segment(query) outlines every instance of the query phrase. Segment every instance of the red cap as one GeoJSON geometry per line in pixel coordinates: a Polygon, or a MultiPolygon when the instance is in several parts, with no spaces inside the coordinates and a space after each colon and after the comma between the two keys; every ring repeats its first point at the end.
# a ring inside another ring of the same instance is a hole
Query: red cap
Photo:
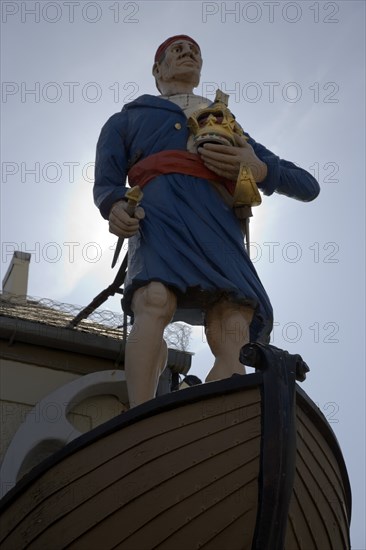
{"type": "Polygon", "coordinates": [[[161,57],[170,44],[174,43],[174,42],[183,40],[188,41],[196,45],[200,51],[200,48],[196,41],[190,37],[186,35],[175,35],[165,40],[158,48],[155,55],[154,62],[158,62],[161,57]]]}

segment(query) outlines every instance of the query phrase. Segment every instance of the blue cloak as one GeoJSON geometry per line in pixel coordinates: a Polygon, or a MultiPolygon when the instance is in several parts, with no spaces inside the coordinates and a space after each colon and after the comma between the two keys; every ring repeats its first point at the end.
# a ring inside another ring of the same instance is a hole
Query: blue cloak
{"type": "MultiPolygon", "coordinates": [[[[176,173],[156,177],[143,188],[144,197],[141,205],[145,211],[145,219],[141,221],[139,233],[129,239],[129,256],[128,271],[125,283],[123,306],[126,313],[131,314],[131,299],[135,289],[152,281],[160,281],[175,291],[178,299],[178,309],[174,320],[182,320],[192,324],[203,324],[205,308],[222,297],[244,304],[250,305],[256,310],[250,329],[251,341],[268,342],[273,323],[272,307],[254,267],[245,250],[240,223],[230,207],[226,205],[213,185],[205,179],[176,173]]],[[[121,112],[112,116],[103,127],[97,145],[95,173],[94,199],[103,217],[107,219],[113,203],[122,198],[127,190],[125,182],[128,170],[135,162],[160,151],[173,149],[186,150],[188,136],[187,119],[181,108],[169,101],[155,96],[145,95],[123,107],[121,112]]],[[[265,195],[271,195],[274,191],[305,201],[313,200],[319,194],[319,184],[309,173],[290,162],[281,159],[248,136],[249,140],[257,156],[268,165],[268,175],[260,186],[265,195]]]]}

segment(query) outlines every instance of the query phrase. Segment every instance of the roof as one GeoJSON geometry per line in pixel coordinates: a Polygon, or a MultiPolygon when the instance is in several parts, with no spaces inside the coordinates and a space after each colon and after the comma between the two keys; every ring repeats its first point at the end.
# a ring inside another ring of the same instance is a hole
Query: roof
{"type": "MultiPolygon", "coordinates": [[[[59,302],[44,298],[22,297],[0,294],[0,316],[8,317],[26,320],[50,326],[67,328],[70,322],[83,308],[79,306],[59,302]]],[[[106,310],[97,310],[90,315],[88,319],[81,321],[73,330],[101,335],[120,340],[123,334],[123,315],[106,310]]]]}
{"type": "MultiPolygon", "coordinates": [[[[82,307],[42,298],[12,296],[7,294],[0,294],[0,338],[13,341],[19,341],[24,343],[89,355],[109,358],[123,363],[124,353],[123,322],[123,315],[106,310],[95,310],[88,318],[81,321],[77,326],[72,328],[68,325],[80,311],[82,307]]],[[[186,374],[189,370],[191,365],[192,353],[169,348],[168,353],[168,366],[175,372],[186,374]]],[[[128,334],[131,325],[127,325],[128,334]]]]}

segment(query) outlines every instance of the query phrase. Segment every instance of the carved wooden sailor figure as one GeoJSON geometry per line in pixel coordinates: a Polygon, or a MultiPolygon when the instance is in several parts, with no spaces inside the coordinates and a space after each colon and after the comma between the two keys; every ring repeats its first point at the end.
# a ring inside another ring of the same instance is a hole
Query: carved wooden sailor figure
{"type": "Polygon", "coordinates": [[[319,185],[311,175],[291,162],[282,160],[241,130],[233,132],[234,142],[196,140],[201,131],[199,126],[220,122],[219,110],[223,111],[225,124],[240,128],[219,95],[216,105],[192,92],[199,84],[202,61],[200,48],[195,40],[185,35],[170,37],[158,47],[154,60],[153,73],[160,96],[144,95],[124,106],[121,112],[112,116],[102,129],[97,148],[94,197],[103,217],[109,220],[110,230],[115,235],[129,239],[129,262],[123,302],[124,310],[135,319],[126,345],[125,368],[131,407],[154,397],[159,376],[166,364],[167,349],[163,337],[164,329],[173,318],[193,324],[204,324],[208,343],[216,360],[205,381],[210,381],[246,373],[240,358],[241,348],[249,341],[268,342],[273,322],[271,304],[244,246],[240,221],[235,214],[235,207],[240,205],[240,182],[247,181],[254,198],[252,204],[260,202],[257,186],[266,196],[278,192],[303,201],[313,200],[319,194],[319,185]],[[138,184],[143,190],[143,200],[132,216],[128,212],[128,202],[125,198],[127,175],[131,187],[138,184]],[[199,113],[210,108],[206,120],[201,120],[199,113]],[[232,197],[232,204],[222,196],[232,197]]]}

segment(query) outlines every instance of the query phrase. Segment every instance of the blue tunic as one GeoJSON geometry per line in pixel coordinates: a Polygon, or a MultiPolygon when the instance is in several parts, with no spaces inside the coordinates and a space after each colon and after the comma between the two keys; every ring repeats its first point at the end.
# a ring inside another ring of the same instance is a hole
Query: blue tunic
{"type": "MultiPolygon", "coordinates": [[[[273,323],[272,305],[245,250],[240,223],[230,207],[226,205],[213,185],[208,180],[181,174],[166,174],[155,178],[144,187],[144,197],[142,203],[146,216],[140,223],[140,232],[129,240],[129,257],[128,272],[125,284],[123,307],[127,313],[131,314],[130,304],[134,290],[150,281],[160,281],[174,290],[178,299],[178,310],[174,320],[183,320],[191,324],[203,324],[205,308],[222,297],[252,306],[256,311],[250,329],[251,341],[268,341],[273,323]]],[[[125,181],[129,167],[136,161],[163,150],[186,149],[188,136],[187,119],[181,108],[169,101],[155,96],[144,95],[124,107],[121,112],[112,116],[103,127],[97,146],[95,174],[94,199],[103,216],[107,219],[113,203],[122,198],[126,191],[125,181]]],[[[267,164],[268,174],[260,186],[265,195],[270,195],[275,191],[305,201],[310,201],[319,194],[319,185],[310,174],[290,162],[282,160],[248,136],[257,156],[267,164]]]]}

